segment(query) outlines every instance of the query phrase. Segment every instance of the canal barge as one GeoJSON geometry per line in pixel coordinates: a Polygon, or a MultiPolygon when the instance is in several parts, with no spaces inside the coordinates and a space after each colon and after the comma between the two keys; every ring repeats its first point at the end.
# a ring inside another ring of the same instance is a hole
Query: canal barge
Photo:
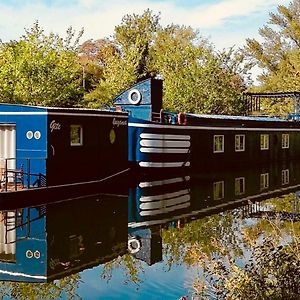
{"type": "MultiPolygon", "coordinates": [[[[297,119],[298,114],[294,114],[289,120],[277,117],[251,116],[202,115],[198,114],[162,111],[162,81],[152,78],[140,82],[122,93],[115,99],[114,104],[116,109],[129,112],[128,123],[128,158],[131,165],[141,170],[164,170],[188,168],[196,170],[227,168],[280,161],[300,158],[300,125],[297,119]]],[[[289,97],[295,100],[298,109],[300,100],[299,92],[277,94],[251,95],[251,101],[247,104],[256,105],[260,96],[269,97],[289,97]]]]}
{"type": "Polygon", "coordinates": [[[7,192],[12,189],[39,187],[47,186],[47,187],[86,182],[94,182],[113,175],[124,170],[128,167],[127,152],[127,113],[108,110],[36,107],[22,105],[0,104],[0,162],[1,190],[7,192]]]}

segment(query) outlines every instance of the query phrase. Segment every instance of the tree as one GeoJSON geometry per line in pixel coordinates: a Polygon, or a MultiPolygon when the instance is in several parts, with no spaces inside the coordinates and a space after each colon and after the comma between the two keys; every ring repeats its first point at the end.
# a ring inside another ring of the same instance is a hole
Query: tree
{"type": "Polygon", "coordinates": [[[136,82],[153,75],[148,67],[150,58],[149,54],[153,41],[153,37],[159,25],[159,16],[153,15],[150,10],[146,10],[141,16],[134,14],[124,16],[120,25],[116,26],[114,36],[112,40],[106,42],[110,46],[103,51],[103,47],[100,48],[102,65],[104,66],[103,73],[103,77],[99,82],[94,91],[86,95],[86,99],[90,101],[90,106],[102,106],[106,104],[111,104],[111,102],[116,95],[136,82]]]}
{"type": "Polygon", "coordinates": [[[263,69],[263,74],[258,78],[261,84],[258,91],[290,91],[299,90],[300,86],[300,79],[299,75],[300,69],[300,0],[294,0],[287,6],[279,5],[277,9],[278,13],[270,13],[270,18],[268,24],[262,27],[259,32],[264,42],[259,42],[255,39],[247,39],[247,44],[244,50],[251,62],[263,69]]]}
{"type": "Polygon", "coordinates": [[[46,35],[37,22],[36,22],[31,29],[27,30],[24,36],[21,37],[19,41],[14,41],[0,44],[0,102],[48,106],[79,106],[82,95],[82,86],[81,88],[82,77],[81,68],[77,61],[77,57],[76,50],[78,46],[81,33],[76,37],[74,32],[71,27],[67,30],[67,34],[65,39],[53,33],[46,35]]]}
{"type": "Polygon", "coordinates": [[[164,91],[166,107],[168,109],[186,111],[196,113],[235,114],[242,113],[243,108],[241,105],[241,94],[245,88],[245,84],[241,76],[234,67],[234,57],[235,53],[232,49],[228,52],[215,53],[213,46],[201,37],[198,32],[189,27],[172,25],[162,30],[158,33],[154,49],[156,56],[155,63],[156,71],[164,79],[165,89],[164,91]]]}
{"type": "Polygon", "coordinates": [[[142,15],[125,15],[120,26],[116,26],[114,37],[110,42],[114,50],[105,52],[101,57],[103,69],[103,76],[94,90],[85,96],[92,106],[101,106],[105,104],[111,104],[112,99],[122,91],[138,81],[150,77],[158,77],[164,79],[164,109],[201,113],[224,113],[233,114],[242,112],[241,92],[245,89],[245,84],[241,70],[241,63],[240,59],[232,49],[227,52],[216,53],[212,45],[202,38],[198,32],[189,27],[174,25],[170,25],[164,28],[159,24],[160,16],[153,14],[150,10],[146,10],[142,15]]]}

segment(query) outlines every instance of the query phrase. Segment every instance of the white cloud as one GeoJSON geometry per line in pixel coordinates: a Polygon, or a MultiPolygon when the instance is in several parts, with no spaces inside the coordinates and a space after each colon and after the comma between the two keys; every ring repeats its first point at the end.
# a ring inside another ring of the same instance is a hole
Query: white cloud
{"type": "MultiPolygon", "coordinates": [[[[0,38],[4,41],[19,38],[24,32],[24,28],[28,28],[33,24],[35,20],[39,20],[42,27],[48,31],[52,31],[62,34],[70,26],[78,30],[83,26],[85,30],[84,39],[108,37],[113,33],[114,27],[120,23],[123,16],[127,14],[137,13],[141,14],[145,9],[149,8],[155,13],[161,12],[161,23],[164,25],[171,23],[189,25],[208,33],[211,28],[221,28],[230,18],[243,17],[253,14],[263,13],[267,16],[268,12],[279,4],[288,4],[289,1],[283,0],[247,0],[224,0],[212,5],[206,4],[201,4],[195,7],[176,6],[171,0],[169,1],[152,2],[151,0],[112,0],[108,1],[86,0],[78,0],[76,4],[71,5],[63,4],[53,4],[49,7],[39,1],[35,2],[25,1],[17,7],[11,7],[6,4],[0,4],[0,38]]],[[[235,39],[235,34],[232,32],[227,32],[231,42],[235,39]]],[[[258,28],[255,24],[252,24],[253,30],[257,32],[258,28]]],[[[219,38],[220,42],[223,36],[225,38],[224,33],[219,38]]],[[[222,40],[225,47],[226,41],[222,40]]]]}
{"type": "Polygon", "coordinates": [[[280,3],[282,4],[288,1],[264,0],[265,1],[257,0],[250,0],[246,1],[242,0],[224,0],[220,2],[212,5],[199,6],[192,11],[185,11],[186,19],[192,26],[204,28],[208,28],[221,25],[228,19],[234,17],[243,17],[251,14],[270,11],[268,10],[280,3]]]}

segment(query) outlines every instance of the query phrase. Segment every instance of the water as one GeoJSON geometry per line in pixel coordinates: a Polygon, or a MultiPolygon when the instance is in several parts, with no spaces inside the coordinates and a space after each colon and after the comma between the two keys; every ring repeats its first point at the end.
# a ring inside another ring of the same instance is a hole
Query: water
{"type": "MultiPolygon", "coordinates": [[[[234,170],[201,174],[174,174],[167,176],[143,176],[136,178],[129,184],[128,193],[122,195],[100,194],[64,202],[0,212],[0,278],[1,282],[0,295],[5,299],[51,298],[56,299],[179,299],[184,296],[188,299],[202,299],[200,292],[205,281],[204,270],[209,270],[217,259],[234,257],[236,266],[243,269],[253,255],[254,243],[262,243],[270,235],[282,245],[290,243],[298,233],[299,205],[300,175],[297,161],[289,164],[262,166],[246,170],[234,170]]],[[[213,288],[207,284],[206,292],[212,297],[213,288]]]]}

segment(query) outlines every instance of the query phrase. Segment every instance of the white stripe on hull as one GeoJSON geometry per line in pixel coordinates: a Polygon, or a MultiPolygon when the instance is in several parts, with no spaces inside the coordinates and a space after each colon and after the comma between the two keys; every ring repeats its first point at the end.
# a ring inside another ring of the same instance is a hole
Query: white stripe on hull
{"type": "Polygon", "coordinates": [[[140,145],[144,147],[172,147],[177,148],[175,147],[189,148],[190,146],[190,141],[186,141],[162,140],[147,140],[143,139],[140,141],[140,145]]]}
{"type": "Polygon", "coordinates": [[[184,194],[189,194],[190,191],[187,189],[183,189],[185,190],[182,190],[170,193],[163,194],[159,195],[145,196],[140,197],[140,202],[148,202],[160,200],[168,199],[180,196],[184,194]]]}
{"type": "Polygon", "coordinates": [[[161,201],[158,201],[143,203],[140,204],[140,209],[143,210],[153,210],[157,209],[166,208],[180,204],[191,201],[190,200],[190,195],[188,194],[189,195],[184,195],[179,197],[161,201]]]}
{"type": "Polygon", "coordinates": [[[157,181],[147,182],[143,182],[139,183],[139,187],[141,188],[150,187],[158,186],[170,184],[177,183],[185,181],[189,181],[190,180],[190,176],[185,176],[184,178],[180,177],[168,179],[157,181]]]}
{"type": "Polygon", "coordinates": [[[173,154],[177,154],[188,153],[189,151],[189,149],[181,148],[151,148],[141,147],[140,150],[140,152],[145,153],[156,153],[173,154]]]}
{"type": "Polygon", "coordinates": [[[142,211],[140,212],[140,216],[152,216],[167,213],[171,212],[175,210],[178,210],[189,207],[190,206],[190,202],[187,202],[179,205],[166,208],[160,210],[148,211],[142,211]]]}
{"type": "MultiPolygon", "coordinates": [[[[141,133],[140,136],[143,139],[153,139],[170,140],[190,140],[190,135],[185,135],[167,134],[161,134],[145,133],[141,133]]],[[[131,126],[134,127],[144,127],[142,126],[131,126]]],[[[128,125],[132,124],[136,124],[134,123],[129,123],[128,125]]],[[[142,125],[144,124],[140,124],[138,125],[142,125]]],[[[145,123],[144,125],[146,125],[145,123]]]]}
{"type": "Polygon", "coordinates": [[[185,167],[185,166],[188,167],[190,166],[190,162],[189,161],[185,162],[145,162],[143,161],[139,162],[139,164],[140,167],[157,168],[162,168],[185,167]]]}

